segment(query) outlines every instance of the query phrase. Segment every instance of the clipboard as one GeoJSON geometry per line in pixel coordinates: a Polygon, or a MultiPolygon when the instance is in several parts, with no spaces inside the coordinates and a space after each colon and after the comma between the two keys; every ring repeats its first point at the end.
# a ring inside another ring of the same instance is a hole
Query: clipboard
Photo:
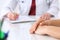
{"type": "Polygon", "coordinates": [[[18,19],[13,21],[11,20],[8,21],[13,24],[19,23],[23,23],[34,22],[37,20],[36,17],[32,16],[19,16],[19,18],[18,19]]]}

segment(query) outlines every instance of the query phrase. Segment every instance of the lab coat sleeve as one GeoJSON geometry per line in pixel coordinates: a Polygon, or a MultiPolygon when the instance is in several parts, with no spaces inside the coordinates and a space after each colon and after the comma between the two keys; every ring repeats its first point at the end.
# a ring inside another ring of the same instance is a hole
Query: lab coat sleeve
{"type": "Polygon", "coordinates": [[[58,14],[58,9],[59,11],[58,4],[58,0],[52,0],[50,3],[50,7],[48,11],[46,12],[49,13],[52,15],[57,16],[58,14]]]}
{"type": "Polygon", "coordinates": [[[1,18],[9,12],[13,11],[17,5],[18,1],[19,0],[10,0],[8,4],[5,5],[5,6],[0,13],[0,19],[3,19],[1,18]]]}

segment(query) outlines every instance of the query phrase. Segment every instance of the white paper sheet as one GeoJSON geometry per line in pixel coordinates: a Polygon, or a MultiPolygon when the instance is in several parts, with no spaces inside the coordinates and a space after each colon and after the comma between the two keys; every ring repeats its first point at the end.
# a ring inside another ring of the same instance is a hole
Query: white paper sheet
{"type": "Polygon", "coordinates": [[[36,16],[18,16],[20,17],[16,20],[15,21],[9,20],[11,23],[21,23],[30,22],[34,22],[38,19],[37,18],[36,16]]]}

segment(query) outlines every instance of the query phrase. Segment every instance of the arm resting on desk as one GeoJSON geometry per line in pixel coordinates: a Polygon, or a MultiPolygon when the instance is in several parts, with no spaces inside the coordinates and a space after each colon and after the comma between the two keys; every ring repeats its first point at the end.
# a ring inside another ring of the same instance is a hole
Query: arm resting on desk
{"type": "Polygon", "coordinates": [[[34,32],[37,34],[47,34],[53,37],[58,38],[60,39],[60,19],[55,19],[57,20],[48,20],[42,23],[42,26],[39,25],[36,31],[34,32]]]}
{"type": "Polygon", "coordinates": [[[52,26],[60,26],[60,19],[55,19],[57,20],[47,20],[39,24],[39,26],[45,25],[52,26]]]}
{"type": "Polygon", "coordinates": [[[37,34],[43,35],[46,34],[52,37],[60,39],[60,27],[54,26],[41,26],[43,27],[39,26],[37,30],[34,32],[37,34]]]}

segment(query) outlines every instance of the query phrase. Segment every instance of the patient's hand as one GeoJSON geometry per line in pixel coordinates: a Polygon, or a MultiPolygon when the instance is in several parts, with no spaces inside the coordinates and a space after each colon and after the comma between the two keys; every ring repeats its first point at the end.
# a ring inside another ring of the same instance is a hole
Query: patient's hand
{"type": "Polygon", "coordinates": [[[40,26],[46,23],[45,21],[50,19],[50,17],[49,15],[50,14],[45,14],[46,18],[47,16],[48,15],[49,17],[47,18],[45,19],[44,15],[40,17],[32,26],[30,30],[30,33],[34,33],[38,27],[39,26],[40,26]]]}
{"type": "Polygon", "coordinates": [[[36,27],[31,27],[30,29],[30,33],[33,34],[35,33],[36,27]]]}
{"type": "Polygon", "coordinates": [[[30,29],[30,33],[32,34],[35,33],[36,29],[38,28],[39,24],[40,23],[46,20],[41,19],[38,19],[32,26],[30,29]]]}
{"type": "Polygon", "coordinates": [[[43,35],[48,33],[47,26],[39,26],[35,32],[35,34],[38,34],[43,35]]]}
{"type": "Polygon", "coordinates": [[[8,14],[7,12],[7,18],[9,18],[11,20],[16,20],[17,19],[19,15],[17,13],[13,13],[9,12],[8,14]]]}

